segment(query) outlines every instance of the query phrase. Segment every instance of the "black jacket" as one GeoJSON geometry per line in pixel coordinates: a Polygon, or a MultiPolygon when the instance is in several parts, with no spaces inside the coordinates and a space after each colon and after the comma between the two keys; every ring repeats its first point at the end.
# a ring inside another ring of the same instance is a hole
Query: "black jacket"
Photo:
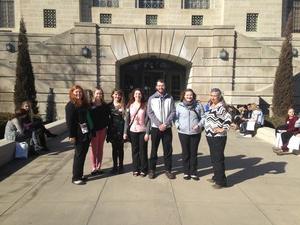
{"type": "Polygon", "coordinates": [[[76,138],[76,143],[79,142],[87,141],[89,138],[89,132],[84,134],[83,133],[81,129],[80,124],[84,124],[84,122],[87,126],[87,118],[88,108],[86,107],[80,106],[82,107],[76,107],[72,102],[68,102],[65,108],[66,118],[66,122],[68,129],[70,138],[76,138]]]}

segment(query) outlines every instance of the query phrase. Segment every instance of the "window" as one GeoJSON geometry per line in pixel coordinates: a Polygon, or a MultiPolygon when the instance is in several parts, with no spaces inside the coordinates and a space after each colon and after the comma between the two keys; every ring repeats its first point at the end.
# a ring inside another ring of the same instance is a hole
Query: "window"
{"type": "Polygon", "coordinates": [[[210,7],[210,0],[185,0],[184,3],[184,8],[189,9],[209,9],[210,7]]]}
{"type": "Polygon", "coordinates": [[[15,26],[14,9],[14,0],[0,0],[0,27],[11,28],[12,28],[15,26]]]}
{"type": "Polygon", "coordinates": [[[249,32],[256,32],[257,30],[257,29],[258,13],[247,13],[246,24],[246,31],[249,32]]]}
{"type": "Polygon", "coordinates": [[[139,8],[164,8],[164,0],[139,0],[139,8]]]}
{"type": "Polygon", "coordinates": [[[203,25],[203,16],[201,15],[192,15],[192,19],[191,24],[196,26],[203,25]]]}
{"type": "Polygon", "coordinates": [[[296,33],[300,33],[300,1],[298,0],[299,1],[294,1],[293,4],[293,31],[296,33]]]}
{"type": "Polygon", "coordinates": [[[100,14],[100,24],[111,24],[112,22],[112,15],[110,14],[100,14]]]}
{"type": "Polygon", "coordinates": [[[44,28],[56,28],[56,10],[54,9],[44,9],[44,28]]]}
{"type": "Polygon", "coordinates": [[[146,25],[157,25],[157,15],[146,15],[146,25]]]}
{"type": "Polygon", "coordinates": [[[94,0],[93,2],[93,6],[100,7],[119,7],[119,0],[94,0]]]}

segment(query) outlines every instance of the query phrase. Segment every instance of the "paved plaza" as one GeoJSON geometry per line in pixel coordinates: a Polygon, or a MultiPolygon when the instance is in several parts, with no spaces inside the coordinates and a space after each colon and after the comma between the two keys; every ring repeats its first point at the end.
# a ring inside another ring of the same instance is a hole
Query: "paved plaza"
{"type": "MultiPolygon", "coordinates": [[[[289,225],[300,224],[300,157],[292,155],[278,156],[273,153],[270,145],[256,138],[242,138],[232,130],[229,135],[226,151],[226,164],[229,188],[218,190],[214,189],[206,179],[212,177],[212,170],[206,140],[203,136],[199,147],[198,169],[201,181],[187,181],[183,179],[179,141],[176,131],[173,139],[174,153],[173,158],[174,170],[177,176],[176,180],[168,180],[163,173],[162,159],[160,156],[158,171],[162,172],[153,180],[146,178],[132,176],[131,169],[131,155],[130,146],[126,143],[125,152],[125,174],[110,176],[109,171],[112,165],[111,148],[109,144],[105,144],[104,162],[103,166],[105,173],[101,175],[90,177],[86,185],[78,186],[71,183],[71,175],[73,148],[67,141],[66,135],[54,139],[49,142],[50,153],[25,161],[15,161],[0,169],[0,225],[7,225],[151,225],[253,225],[289,225]]],[[[90,160],[88,155],[86,162],[85,173],[90,173],[90,160]]],[[[162,155],[161,148],[158,154],[162,155]]]]}

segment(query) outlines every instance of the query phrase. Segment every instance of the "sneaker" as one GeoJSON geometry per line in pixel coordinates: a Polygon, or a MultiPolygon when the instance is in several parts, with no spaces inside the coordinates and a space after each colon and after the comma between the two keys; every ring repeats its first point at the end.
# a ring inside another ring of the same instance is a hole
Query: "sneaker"
{"type": "Polygon", "coordinates": [[[139,176],[139,172],[135,171],[134,173],[133,171],[133,176],[135,176],[135,177],[139,176]]]}
{"type": "Polygon", "coordinates": [[[191,176],[187,174],[184,174],[183,179],[188,180],[192,179],[191,178],[191,176]]]}
{"type": "Polygon", "coordinates": [[[211,186],[215,189],[220,189],[225,188],[228,186],[224,184],[225,185],[216,184],[216,183],[211,186]]]}
{"type": "Polygon", "coordinates": [[[148,174],[149,179],[154,179],[155,177],[155,171],[154,170],[150,170],[148,174]]]}
{"type": "Polygon", "coordinates": [[[196,181],[199,181],[199,177],[196,175],[191,175],[191,178],[196,181]]]}
{"type": "Polygon", "coordinates": [[[145,177],[147,174],[145,172],[141,172],[140,175],[141,177],[145,177]]]}
{"type": "Polygon", "coordinates": [[[168,179],[175,179],[175,175],[171,172],[170,171],[166,171],[165,174],[166,175],[168,179]]]}
{"type": "Polygon", "coordinates": [[[82,185],[87,184],[82,180],[75,180],[71,182],[74,184],[77,185],[82,185]]]}

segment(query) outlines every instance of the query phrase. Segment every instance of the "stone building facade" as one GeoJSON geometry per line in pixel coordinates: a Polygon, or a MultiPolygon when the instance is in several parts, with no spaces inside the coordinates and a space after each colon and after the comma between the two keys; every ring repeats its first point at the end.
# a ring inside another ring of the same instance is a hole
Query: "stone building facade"
{"type": "MultiPolygon", "coordinates": [[[[8,43],[17,46],[17,40],[20,17],[24,18],[28,33],[31,58],[34,70],[41,114],[45,114],[47,100],[50,88],[54,92],[58,118],[64,117],[64,106],[68,98],[68,89],[74,84],[81,84],[84,88],[91,89],[99,85],[104,89],[106,99],[110,101],[110,94],[113,88],[120,87],[127,93],[134,87],[142,87],[148,96],[152,93],[156,78],[162,78],[166,80],[168,91],[178,98],[180,91],[188,86],[195,90],[200,100],[207,101],[209,90],[213,87],[219,87],[224,91],[226,102],[237,105],[252,102],[260,103],[266,109],[272,101],[273,83],[282,41],[282,34],[289,10],[294,10],[294,15],[300,12],[300,1],[296,0],[152,0],[53,0],[46,1],[34,0],[0,0],[0,97],[1,111],[13,111],[12,103],[17,52],[9,52],[6,48],[8,43]],[[82,49],[89,49],[91,54],[84,56],[82,49]]],[[[294,29],[294,49],[300,48],[300,37],[297,29],[299,25],[295,16],[294,29]]],[[[294,63],[295,84],[298,79],[300,67],[299,60],[295,56],[294,63]]],[[[296,92],[296,98],[299,103],[300,93],[296,92]]]]}

